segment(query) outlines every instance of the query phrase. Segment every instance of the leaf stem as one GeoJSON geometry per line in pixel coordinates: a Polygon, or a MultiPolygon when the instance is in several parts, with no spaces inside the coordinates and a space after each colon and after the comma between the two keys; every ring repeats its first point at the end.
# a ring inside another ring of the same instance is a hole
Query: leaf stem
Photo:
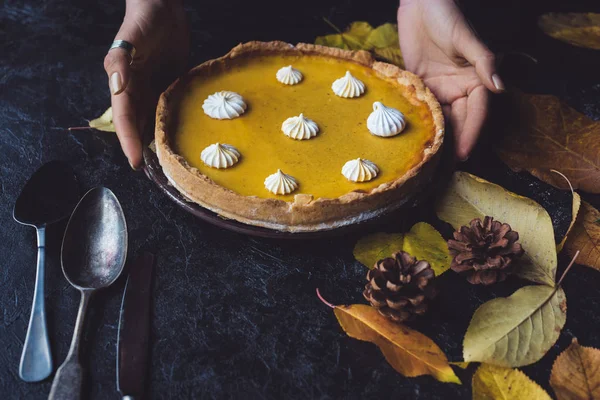
{"type": "Polygon", "coordinates": [[[316,293],[319,299],[326,305],[333,309],[337,308],[336,307],[336,306],[328,302],[324,299],[320,293],[319,288],[316,288],[316,293]]]}
{"type": "Polygon", "coordinates": [[[566,275],[571,268],[572,266],[575,262],[580,252],[578,249],[571,261],[563,273],[557,284],[557,286],[558,288],[561,284],[566,275]]]}
{"type": "Polygon", "coordinates": [[[342,34],[342,31],[336,26],[328,19],[325,17],[323,17],[324,22],[334,29],[334,30],[340,34],[342,34]]]}
{"type": "Polygon", "coordinates": [[[559,171],[552,169],[550,171],[560,175],[561,176],[565,179],[569,186],[572,193],[574,192],[573,186],[572,185],[570,181],[564,174],[559,171]]]}
{"type": "Polygon", "coordinates": [[[68,129],[69,131],[80,130],[89,130],[93,129],[92,127],[88,127],[82,126],[84,127],[69,127],[68,129]]]}
{"type": "Polygon", "coordinates": [[[538,64],[538,60],[534,57],[527,53],[523,52],[513,51],[508,52],[504,53],[505,57],[507,55],[512,55],[521,56],[528,59],[533,62],[533,63],[538,64]]]}

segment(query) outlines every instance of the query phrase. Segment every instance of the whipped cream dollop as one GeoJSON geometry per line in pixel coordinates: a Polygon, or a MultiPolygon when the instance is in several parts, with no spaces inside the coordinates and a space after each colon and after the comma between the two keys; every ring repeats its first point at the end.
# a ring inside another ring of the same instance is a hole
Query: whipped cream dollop
{"type": "Polygon", "coordinates": [[[274,194],[280,195],[284,195],[289,194],[298,188],[298,184],[296,179],[278,169],[277,172],[269,176],[265,179],[264,184],[267,190],[274,194]]]}
{"type": "Polygon", "coordinates": [[[232,119],[238,117],[244,113],[247,107],[246,103],[242,97],[242,96],[237,93],[229,91],[220,91],[208,96],[205,100],[202,107],[203,107],[205,113],[212,118],[217,119],[232,119]]]}
{"type": "Polygon", "coordinates": [[[370,132],[374,135],[384,137],[389,137],[397,135],[405,128],[406,124],[405,116],[399,111],[393,108],[387,107],[380,102],[373,102],[373,111],[369,116],[367,120],[367,126],[370,132]]]}
{"type": "Polygon", "coordinates": [[[319,129],[317,124],[312,120],[305,117],[302,113],[298,116],[292,117],[285,120],[282,125],[282,130],[285,135],[293,139],[300,140],[305,140],[310,139],[318,133],[319,129]]]}
{"type": "Polygon", "coordinates": [[[379,168],[374,163],[370,161],[365,159],[358,158],[346,162],[342,169],[342,173],[349,181],[356,182],[365,182],[369,181],[373,179],[377,176],[379,172],[379,168]]]}
{"type": "Polygon", "coordinates": [[[281,68],[277,71],[276,76],[277,80],[282,83],[288,85],[295,85],[301,82],[303,76],[301,72],[290,65],[281,68]]]}
{"type": "Polygon", "coordinates": [[[208,166],[219,169],[228,168],[236,164],[241,156],[240,152],[234,147],[227,144],[215,143],[205,148],[201,153],[201,159],[208,166]]]}
{"type": "Polygon", "coordinates": [[[356,78],[348,71],[347,71],[344,77],[337,79],[332,85],[332,89],[334,93],[338,96],[345,98],[352,98],[361,96],[365,91],[365,86],[363,82],[356,78]]]}

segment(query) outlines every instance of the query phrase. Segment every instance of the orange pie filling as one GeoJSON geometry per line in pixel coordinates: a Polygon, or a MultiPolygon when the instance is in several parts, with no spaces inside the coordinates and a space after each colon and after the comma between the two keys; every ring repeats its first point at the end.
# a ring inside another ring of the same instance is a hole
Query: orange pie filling
{"type": "Polygon", "coordinates": [[[336,198],[353,191],[368,191],[382,184],[396,180],[423,160],[425,149],[432,145],[436,134],[433,117],[428,106],[404,92],[410,89],[368,67],[340,59],[306,55],[261,55],[256,57],[242,57],[234,59],[225,71],[214,71],[208,75],[195,76],[190,82],[180,101],[174,120],[173,150],[212,181],[241,195],[292,201],[297,194],[308,194],[315,198],[336,198]],[[385,138],[372,135],[367,128],[367,119],[377,101],[403,112],[407,125],[399,135],[385,138]],[[211,119],[202,109],[203,102],[209,95],[223,90],[237,92],[247,102],[247,109],[240,117],[229,120],[211,119]],[[239,161],[229,168],[219,169],[206,166],[199,157],[204,149],[217,142],[234,146],[241,154],[239,161]],[[318,134],[309,140],[295,140],[282,133],[282,122],[301,113],[318,124],[318,134]],[[346,162],[359,158],[370,160],[380,169],[376,178],[368,182],[354,183],[345,178],[341,171],[346,162]],[[342,98],[335,95],[331,87],[335,80],[345,75],[347,71],[364,83],[367,91],[361,96],[354,98],[342,98]],[[290,195],[274,195],[265,188],[265,179],[279,170],[297,179],[299,187],[290,195]],[[277,70],[290,64],[304,76],[299,84],[293,85],[281,84],[276,78],[277,70]]]}

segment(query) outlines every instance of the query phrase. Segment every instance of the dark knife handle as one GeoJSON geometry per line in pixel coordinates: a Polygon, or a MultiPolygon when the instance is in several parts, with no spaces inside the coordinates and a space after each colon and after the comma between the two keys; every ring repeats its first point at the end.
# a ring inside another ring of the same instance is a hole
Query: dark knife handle
{"type": "Polygon", "coordinates": [[[154,264],[154,255],[145,251],[133,264],[129,274],[123,299],[119,329],[117,370],[118,387],[124,399],[129,400],[143,396],[144,392],[149,358],[149,350],[151,295],[151,287],[154,264]]]}

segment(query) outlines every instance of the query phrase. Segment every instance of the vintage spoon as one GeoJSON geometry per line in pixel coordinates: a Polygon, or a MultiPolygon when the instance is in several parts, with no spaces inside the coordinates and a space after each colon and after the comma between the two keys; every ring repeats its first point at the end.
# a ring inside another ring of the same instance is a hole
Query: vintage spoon
{"type": "Polygon", "coordinates": [[[98,187],[86,193],[73,212],[66,228],[62,246],[62,270],[69,283],[81,292],[81,300],[70,349],[65,360],[56,373],[48,399],[62,400],[77,399],[81,398],[84,374],[79,357],[80,340],[83,331],[85,315],[93,291],[110,286],[120,276],[125,263],[127,251],[127,231],[125,218],[121,206],[116,197],[108,188],[98,187]]]}
{"type": "Polygon", "coordinates": [[[13,216],[16,221],[22,224],[35,227],[37,231],[38,254],[35,286],[31,314],[19,366],[19,377],[28,382],[35,382],[43,380],[51,374],[53,367],[46,324],[44,298],[45,264],[45,230],[47,225],[68,217],[77,203],[79,196],[76,178],[71,168],[65,163],[58,161],[52,161],[45,164],[34,173],[24,187],[15,204],[13,216]]]}

